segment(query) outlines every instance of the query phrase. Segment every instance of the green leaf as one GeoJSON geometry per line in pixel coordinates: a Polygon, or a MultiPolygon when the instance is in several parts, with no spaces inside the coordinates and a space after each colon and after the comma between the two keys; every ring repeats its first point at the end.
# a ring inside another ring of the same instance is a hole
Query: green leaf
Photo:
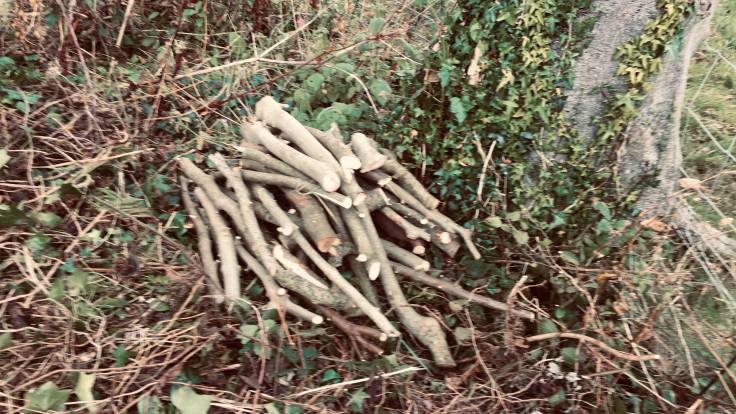
{"type": "Polygon", "coordinates": [[[136,406],[137,408],[138,414],[163,414],[164,410],[163,405],[158,397],[149,395],[144,395],[138,402],[136,406]]]}
{"type": "Polygon", "coordinates": [[[548,319],[543,319],[539,322],[538,329],[542,334],[552,333],[556,333],[560,331],[559,330],[556,325],[553,320],[548,319]]]}
{"type": "Polygon", "coordinates": [[[548,401],[550,405],[554,407],[566,401],[566,396],[564,388],[559,390],[554,394],[548,398],[548,401]]]}
{"type": "Polygon", "coordinates": [[[212,400],[212,396],[200,395],[187,386],[178,388],[172,392],[171,397],[172,404],[182,412],[182,414],[206,414],[210,406],[212,400]]]}
{"type": "Polygon", "coordinates": [[[259,329],[258,325],[253,325],[248,324],[240,326],[240,335],[238,335],[238,338],[241,342],[244,345],[250,342],[254,338],[255,338],[259,329]]]}
{"type": "Polygon", "coordinates": [[[514,238],[517,244],[521,245],[525,245],[528,243],[529,237],[527,232],[515,229],[512,229],[512,235],[514,238]]]}
{"type": "Polygon", "coordinates": [[[44,226],[52,228],[57,226],[61,219],[59,216],[54,213],[48,212],[38,212],[31,215],[34,221],[44,226]]]}
{"type": "Polygon", "coordinates": [[[25,403],[25,408],[30,410],[47,411],[51,410],[58,411],[63,411],[71,393],[71,390],[65,390],[59,389],[55,383],[48,381],[38,388],[28,392],[24,395],[25,403]]]}
{"type": "Polygon", "coordinates": [[[476,260],[469,260],[465,265],[465,270],[468,275],[474,278],[479,278],[487,275],[487,274],[493,267],[493,265],[482,261],[476,260]]]}
{"type": "Polygon", "coordinates": [[[318,73],[312,73],[304,82],[304,86],[305,90],[313,94],[319,91],[322,85],[325,80],[325,78],[322,74],[318,73]]]}
{"type": "Polygon", "coordinates": [[[497,216],[491,216],[493,217],[489,217],[485,220],[487,224],[491,226],[491,227],[498,228],[502,227],[503,225],[501,218],[497,216]]]}
{"type": "Polygon", "coordinates": [[[374,98],[381,106],[385,106],[389,102],[392,91],[390,86],[385,80],[381,79],[375,79],[370,82],[368,86],[370,91],[374,98]]]}
{"type": "Polygon", "coordinates": [[[323,383],[335,380],[340,380],[340,375],[333,369],[329,369],[327,370],[326,370],[321,379],[322,384],[323,383]]]}
{"type": "Polygon", "coordinates": [[[78,296],[86,291],[91,279],[91,274],[77,269],[71,274],[67,278],[66,283],[66,287],[68,292],[70,296],[78,296]]]}
{"type": "Polygon", "coordinates": [[[609,208],[606,204],[598,202],[593,205],[593,208],[600,212],[602,216],[608,220],[612,219],[611,218],[611,212],[609,208]]]}
{"type": "Polygon", "coordinates": [[[461,123],[465,121],[467,114],[466,110],[461,99],[457,97],[452,97],[450,100],[450,112],[454,114],[458,122],[461,123]]]}
{"type": "Polygon", "coordinates": [[[0,335],[0,351],[1,351],[11,346],[12,340],[12,335],[9,331],[0,335]]]}
{"type": "Polygon", "coordinates": [[[129,351],[126,350],[124,346],[119,345],[113,350],[112,355],[115,360],[115,367],[124,367],[127,363],[129,359],[132,355],[129,351]]]}
{"type": "Polygon", "coordinates": [[[281,412],[275,403],[271,402],[273,403],[269,403],[264,406],[265,409],[267,414],[282,414],[281,412]]]}
{"type": "Polygon", "coordinates": [[[369,396],[362,387],[358,389],[351,395],[350,402],[350,407],[352,412],[359,413],[364,413],[364,402],[369,396]]]}
{"type": "Polygon", "coordinates": [[[376,35],[380,32],[383,27],[384,23],[384,19],[379,17],[375,17],[370,20],[368,29],[369,29],[370,34],[375,36],[376,35]]]}
{"type": "Polygon", "coordinates": [[[573,363],[579,360],[580,356],[576,347],[565,347],[560,350],[560,354],[564,361],[569,363],[573,363]]]}
{"type": "Polygon", "coordinates": [[[0,170],[5,166],[10,159],[8,152],[6,149],[0,149],[0,170]]]}
{"type": "Polygon", "coordinates": [[[64,285],[64,281],[61,277],[57,277],[53,282],[48,294],[49,299],[51,299],[55,301],[59,301],[63,299],[66,294],[64,285]]]}
{"type": "Polygon", "coordinates": [[[560,253],[560,257],[567,262],[577,266],[581,265],[576,255],[573,253],[569,251],[561,251],[560,253]]]}
{"type": "Polygon", "coordinates": [[[102,406],[96,402],[92,391],[95,381],[95,374],[87,374],[82,372],[80,373],[75,387],[74,392],[80,402],[84,402],[85,407],[89,413],[93,414],[98,413],[102,406]]]}
{"type": "Polygon", "coordinates": [[[461,344],[471,339],[473,332],[473,330],[469,328],[463,327],[457,327],[454,331],[454,335],[457,342],[461,344]]]}

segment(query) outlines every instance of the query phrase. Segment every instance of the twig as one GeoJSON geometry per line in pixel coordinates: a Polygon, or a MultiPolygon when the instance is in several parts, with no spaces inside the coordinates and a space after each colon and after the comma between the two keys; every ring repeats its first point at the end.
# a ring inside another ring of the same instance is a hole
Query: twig
{"type": "Polygon", "coordinates": [[[637,362],[657,360],[661,359],[660,355],[654,354],[639,356],[617,350],[597,339],[580,334],[570,333],[561,333],[550,333],[531,336],[524,339],[527,343],[559,338],[575,339],[582,342],[588,342],[593,344],[602,350],[614,356],[624,360],[637,362]]]}

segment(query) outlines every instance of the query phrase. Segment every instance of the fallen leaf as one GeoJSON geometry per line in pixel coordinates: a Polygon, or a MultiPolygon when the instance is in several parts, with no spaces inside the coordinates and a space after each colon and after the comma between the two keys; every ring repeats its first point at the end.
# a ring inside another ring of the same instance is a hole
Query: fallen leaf
{"type": "Polygon", "coordinates": [[[659,220],[655,216],[650,218],[642,221],[641,224],[646,228],[653,230],[657,232],[663,232],[668,230],[669,226],[665,223],[659,220]]]}

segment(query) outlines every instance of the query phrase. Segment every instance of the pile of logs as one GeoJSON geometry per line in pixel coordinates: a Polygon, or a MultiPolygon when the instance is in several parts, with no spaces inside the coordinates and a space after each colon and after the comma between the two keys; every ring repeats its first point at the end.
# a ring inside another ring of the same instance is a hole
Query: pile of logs
{"type": "Polygon", "coordinates": [[[369,340],[383,341],[401,334],[381,309],[391,309],[398,317],[403,327],[429,349],[439,366],[454,366],[441,324],[434,318],[419,314],[408,302],[399,283],[398,275],[491,308],[508,312],[522,318],[533,319],[534,315],[526,311],[510,309],[507,304],[477,295],[430,274],[430,264],[425,258],[431,245],[452,258],[463,243],[476,259],[481,256],[472,242],[469,231],[438,211],[439,202],[388,150],[379,148],[372,139],[361,133],[354,133],[346,143],[336,125],[326,132],[303,126],[271,97],[265,97],[256,104],[255,119],[244,121],[241,130],[244,139],[237,147],[237,159],[228,159],[219,152],[207,157],[216,171],[206,172],[188,158],[177,158],[182,175],[183,202],[198,235],[199,255],[213,295],[231,303],[243,300],[240,281],[245,269],[255,275],[264,287],[269,307],[315,324],[322,323],[325,316],[347,334],[355,346],[377,354],[383,350],[369,340]],[[348,321],[346,316],[364,315],[374,324],[375,329],[348,321]],[[192,198],[190,184],[194,185],[192,198]]]}

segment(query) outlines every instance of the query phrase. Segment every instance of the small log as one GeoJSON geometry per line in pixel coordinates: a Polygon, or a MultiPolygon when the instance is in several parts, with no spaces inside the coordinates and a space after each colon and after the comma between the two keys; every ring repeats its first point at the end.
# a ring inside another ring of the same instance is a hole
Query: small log
{"type": "MultiPolygon", "coordinates": [[[[289,176],[306,180],[309,179],[305,174],[288,164],[251,146],[243,146],[241,150],[243,161],[251,161],[262,165],[262,168],[269,170],[279,174],[289,176]]],[[[242,165],[244,169],[251,169],[250,166],[242,165]]]]}
{"type": "Polygon", "coordinates": [[[380,211],[384,217],[391,221],[394,225],[398,226],[405,233],[405,237],[410,240],[414,240],[420,238],[426,241],[432,241],[429,232],[414,225],[400,215],[394,210],[389,207],[384,207],[380,209],[380,211]]]}
{"type": "Polygon", "coordinates": [[[363,294],[373,305],[378,307],[380,304],[375,287],[370,278],[364,264],[355,260],[355,256],[348,257],[348,262],[351,269],[363,294]]]}
{"type": "Polygon", "coordinates": [[[461,246],[456,235],[444,231],[438,228],[434,228],[430,230],[431,240],[432,244],[434,245],[444,252],[448,257],[454,258],[461,246]]]}
{"type": "Polygon", "coordinates": [[[389,257],[397,261],[398,262],[410,267],[415,270],[426,271],[430,270],[430,263],[414,254],[387,240],[382,240],[382,245],[389,257]]]}
{"type": "Polygon", "coordinates": [[[386,156],[377,151],[377,146],[373,140],[361,133],[354,133],[351,137],[351,148],[361,161],[361,168],[360,172],[363,173],[379,169],[383,166],[387,158],[386,156]]]}
{"type": "Polygon", "coordinates": [[[235,193],[244,226],[245,226],[244,233],[246,242],[267,270],[270,275],[274,275],[279,268],[275,260],[271,255],[255,214],[252,207],[252,203],[249,190],[246,187],[240,174],[230,168],[225,159],[220,153],[209,155],[210,160],[216,167],[226,178],[228,183],[235,193]]]}
{"type": "Polygon", "coordinates": [[[356,261],[366,263],[368,275],[370,280],[375,280],[378,276],[380,272],[380,263],[376,260],[374,248],[367,234],[363,223],[357,212],[353,209],[341,211],[343,219],[357,249],[356,261]]]}
{"type": "Polygon", "coordinates": [[[323,208],[313,197],[291,190],[283,192],[286,197],[298,211],[304,224],[302,228],[316,245],[318,250],[323,253],[327,253],[332,248],[341,244],[341,240],[332,228],[323,208]]]}
{"type": "MultiPolygon", "coordinates": [[[[277,230],[280,233],[286,236],[291,235],[298,227],[291,218],[280,209],[273,208],[278,205],[272,194],[264,187],[259,184],[251,184],[255,195],[260,200],[261,204],[253,203],[254,211],[256,206],[263,208],[273,221],[269,220],[264,220],[273,223],[274,221],[278,225],[277,230]]],[[[259,216],[257,210],[255,215],[259,216]]]]}
{"type": "Polygon", "coordinates": [[[264,146],[273,154],[284,162],[290,165],[316,181],[324,190],[329,192],[336,191],[340,186],[341,181],[339,176],[334,170],[332,165],[310,157],[290,146],[271,134],[271,133],[266,127],[259,123],[254,123],[244,122],[241,127],[241,132],[249,141],[258,143],[264,146]]]}
{"type": "Polygon", "coordinates": [[[329,286],[316,275],[304,266],[302,264],[299,259],[292,255],[286,248],[279,244],[275,244],[272,251],[275,258],[284,268],[319,288],[328,290],[329,286]]]}
{"type": "Polygon", "coordinates": [[[415,239],[413,240],[409,240],[409,242],[412,246],[412,253],[416,254],[417,255],[424,255],[426,252],[426,244],[423,240],[419,239],[415,239]]]}
{"type": "Polygon", "coordinates": [[[222,302],[224,297],[224,293],[222,285],[220,281],[216,263],[214,258],[209,230],[202,216],[197,209],[188,191],[188,181],[183,175],[180,178],[182,198],[185,209],[194,226],[197,236],[198,249],[204,272],[209,281],[208,286],[214,297],[218,303],[222,302]]]}
{"type": "Polygon", "coordinates": [[[241,298],[240,285],[240,267],[238,264],[235,247],[235,242],[230,230],[214,205],[203,189],[198,187],[193,191],[202,206],[206,214],[212,230],[218,250],[220,262],[220,271],[223,276],[225,298],[230,301],[236,301],[241,298]]]}
{"type": "Polygon", "coordinates": [[[467,291],[458,285],[448,281],[431,276],[429,274],[419,271],[398,263],[391,263],[394,269],[400,274],[408,277],[413,280],[442,291],[452,296],[462,298],[479,304],[488,308],[505,312],[509,312],[519,317],[530,320],[535,320],[536,316],[533,312],[509,308],[508,304],[471,292],[467,291]]]}
{"type": "Polygon", "coordinates": [[[372,170],[374,171],[364,172],[361,176],[370,180],[375,183],[382,188],[386,186],[393,181],[391,177],[387,174],[379,170],[372,170]]]}
{"type": "MultiPolygon", "coordinates": [[[[256,103],[255,113],[257,118],[261,119],[267,124],[280,130],[285,138],[300,148],[306,156],[319,161],[329,166],[331,170],[340,171],[336,168],[339,164],[330,152],[296,119],[290,114],[283,109],[282,105],[278,103],[270,96],[265,96],[256,103]]],[[[331,189],[325,188],[328,191],[333,191],[338,188],[331,189]]]]}
{"type": "Polygon", "coordinates": [[[399,162],[397,160],[394,154],[387,150],[381,148],[380,152],[387,157],[382,169],[390,174],[397,182],[411,193],[430,210],[437,209],[440,203],[438,199],[431,195],[428,191],[411,172],[399,162]]]}
{"type": "Polygon", "coordinates": [[[343,177],[351,176],[353,171],[361,168],[361,161],[353,152],[350,146],[344,143],[337,125],[333,123],[328,131],[324,131],[314,128],[306,127],[309,132],[323,145],[327,148],[338,161],[344,173],[343,177]]]}
{"type": "Polygon", "coordinates": [[[242,170],[241,173],[247,182],[254,182],[262,184],[288,188],[312,194],[336,204],[348,210],[352,205],[352,200],[342,194],[334,192],[327,192],[323,190],[318,186],[301,179],[278,174],[267,173],[249,170],[242,170]]]}

